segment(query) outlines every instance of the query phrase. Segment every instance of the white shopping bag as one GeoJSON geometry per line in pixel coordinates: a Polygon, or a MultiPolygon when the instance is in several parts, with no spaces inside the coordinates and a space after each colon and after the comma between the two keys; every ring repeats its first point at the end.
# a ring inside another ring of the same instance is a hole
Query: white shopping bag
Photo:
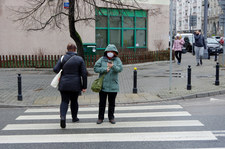
{"type": "Polygon", "coordinates": [[[51,86],[55,88],[58,86],[60,80],[62,69],[61,69],[57,75],[56,73],[56,75],[53,79],[51,83],[51,86]]]}

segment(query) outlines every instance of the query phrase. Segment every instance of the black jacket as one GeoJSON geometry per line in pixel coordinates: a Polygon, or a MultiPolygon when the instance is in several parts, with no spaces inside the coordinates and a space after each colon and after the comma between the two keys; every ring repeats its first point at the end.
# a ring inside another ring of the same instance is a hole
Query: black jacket
{"type": "Polygon", "coordinates": [[[59,69],[63,69],[59,84],[59,88],[58,86],[59,91],[67,91],[78,92],[82,90],[87,88],[87,73],[84,61],[82,58],[83,57],[78,56],[73,52],[67,52],[62,61],[61,63],[61,57],[58,61],[53,70],[56,74],[57,73],[61,70],[59,69]]]}
{"type": "Polygon", "coordinates": [[[200,47],[204,47],[206,49],[205,41],[203,36],[202,35],[202,34],[197,35],[197,34],[194,35],[195,41],[195,46],[200,47]]]}

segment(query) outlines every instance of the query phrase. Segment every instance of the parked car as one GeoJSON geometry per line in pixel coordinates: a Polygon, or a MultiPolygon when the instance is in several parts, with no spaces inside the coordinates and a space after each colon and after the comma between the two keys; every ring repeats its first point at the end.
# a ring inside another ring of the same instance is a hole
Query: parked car
{"type": "Polygon", "coordinates": [[[190,52],[194,54],[194,46],[193,49],[193,53],[192,50],[192,46],[193,46],[195,42],[194,35],[193,33],[184,33],[180,34],[185,42],[182,49],[183,53],[190,52]]]}
{"type": "Polygon", "coordinates": [[[217,41],[215,38],[207,38],[207,47],[209,55],[215,54],[216,50],[217,52],[218,53],[223,53],[223,49],[222,45],[218,42],[217,41]]]}
{"type": "Polygon", "coordinates": [[[212,36],[212,38],[216,39],[217,42],[220,42],[220,36],[212,36]]]}
{"type": "Polygon", "coordinates": [[[224,43],[225,37],[221,37],[219,42],[222,46],[224,43]]]}

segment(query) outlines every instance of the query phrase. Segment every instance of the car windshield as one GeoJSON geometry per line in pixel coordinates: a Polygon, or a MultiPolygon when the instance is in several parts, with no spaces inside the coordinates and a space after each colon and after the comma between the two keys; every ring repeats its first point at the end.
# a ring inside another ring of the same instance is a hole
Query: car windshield
{"type": "Polygon", "coordinates": [[[211,38],[207,38],[207,43],[213,44],[217,44],[218,43],[215,39],[211,38]]]}

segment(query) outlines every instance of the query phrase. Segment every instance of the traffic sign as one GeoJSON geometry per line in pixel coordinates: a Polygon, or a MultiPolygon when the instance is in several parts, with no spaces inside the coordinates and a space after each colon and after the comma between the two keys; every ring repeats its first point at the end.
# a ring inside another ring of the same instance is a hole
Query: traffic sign
{"type": "Polygon", "coordinates": [[[196,26],[197,24],[197,15],[191,15],[190,18],[190,26],[196,26]]]}
{"type": "Polygon", "coordinates": [[[224,26],[225,20],[225,14],[224,16],[223,14],[219,16],[219,24],[220,26],[224,26]]]}
{"type": "Polygon", "coordinates": [[[64,2],[64,8],[67,9],[69,8],[69,2],[64,2]]]}
{"type": "Polygon", "coordinates": [[[217,2],[220,4],[218,5],[225,5],[225,0],[221,0],[217,2]]]}
{"type": "Polygon", "coordinates": [[[224,26],[224,22],[219,22],[219,26],[224,26]]]}

